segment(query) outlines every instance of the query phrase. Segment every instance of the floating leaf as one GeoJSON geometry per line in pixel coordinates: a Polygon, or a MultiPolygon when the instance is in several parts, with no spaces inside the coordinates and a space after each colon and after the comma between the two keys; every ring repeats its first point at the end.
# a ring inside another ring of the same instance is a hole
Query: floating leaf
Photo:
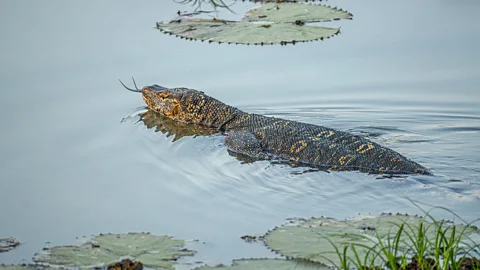
{"type": "Polygon", "coordinates": [[[19,245],[21,245],[20,244],[19,240],[13,237],[8,237],[6,238],[0,238],[0,253],[2,252],[6,252],[13,249],[19,245]]]}
{"type": "Polygon", "coordinates": [[[35,255],[34,262],[55,266],[74,266],[82,268],[104,267],[104,266],[118,262],[124,257],[130,257],[150,268],[172,269],[173,265],[172,261],[184,256],[192,256],[194,252],[183,248],[185,241],[172,239],[172,237],[166,236],[156,236],[146,233],[130,233],[126,234],[105,234],[96,236],[90,241],[80,246],[58,246],[49,248],[35,255]]]}
{"type": "Polygon", "coordinates": [[[186,19],[175,20],[167,23],[157,23],[157,29],[167,34],[172,34],[182,38],[212,42],[261,45],[272,44],[284,44],[309,41],[314,40],[322,40],[338,34],[340,30],[339,28],[332,28],[313,26],[289,24],[250,22],[238,22],[221,20],[199,19],[188,18],[186,19]]]}
{"type": "Polygon", "coordinates": [[[157,29],[165,33],[174,35],[178,37],[187,39],[223,43],[248,44],[260,45],[273,44],[294,44],[297,42],[303,42],[317,40],[322,40],[334,36],[340,32],[340,28],[332,28],[309,25],[304,23],[330,21],[344,19],[351,19],[353,15],[344,10],[321,5],[294,3],[287,1],[282,1],[279,3],[269,3],[272,1],[266,1],[269,2],[257,7],[249,10],[242,21],[231,21],[215,19],[204,19],[182,18],[166,22],[157,22],[157,29]]]}
{"type": "Polygon", "coordinates": [[[350,19],[354,16],[350,13],[341,9],[333,8],[328,6],[311,4],[289,3],[275,4],[277,3],[267,3],[258,7],[251,9],[248,11],[244,20],[251,21],[285,22],[321,22],[344,19],[350,19]]]}
{"type": "Polygon", "coordinates": [[[213,269],[218,270],[253,270],[251,269],[260,270],[293,270],[291,269],[300,270],[327,270],[331,268],[313,263],[296,261],[296,260],[270,259],[242,259],[240,260],[234,260],[232,266],[227,266],[221,265],[213,267],[208,266],[204,266],[194,269],[197,270],[209,270],[213,269]]]}
{"type": "MultiPolygon", "coordinates": [[[[128,270],[126,269],[133,270],[139,270],[143,269],[143,266],[141,262],[134,261],[127,259],[126,259],[116,263],[100,268],[95,268],[96,270],[100,270],[104,269],[109,270],[119,270],[123,269],[128,270]]],[[[39,264],[25,264],[15,265],[11,264],[13,265],[0,265],[0,270],[58,270],[63,268],[47,266],[39,264]]]]}
{"type": "MultiPolygon", "coordinates": [[[[197,10],[201,10],[202,4],[206,4],[205,3],[209,4],[215,8],[224,8],[229,9],[229,5],[224,2],[226,1],[222,0],[180,0],[175,2],[182,4],[191,4],[195,6],[197,6],[197,10]]],[[[305,2],[303,3],[310,2],[320,2],[324,0],[241,0],[242,2],[251,1],[249,2],[262,3],[267,3],[271,2],[280,3],[288,3],[305,2]]]]}
{"type": "Polygon", "coordinates": [[[13,265],[2,265],[4,264],[0,265],[0,270],[50,270],[55,269],[50,267],[45,267],[32,264],[13,265]]]}
{"type": "MultiPolygon", "coordinates": [[[[329,218],[314,218],[307,220],[301,220],[275,228],[264,236],[264,241],[267,246],[276,252],[289,258],[295,258],[328,264],[341,265],[338,255],[335,251],[334,246],[343,252],[343,247],[348,244],[347,257],[354,258],[351,246],[354,246],[360,258],[365,258],[370,249],[377,247],[379,237],[383,243],[393,239],[401,224],[405,224],[403,229],[411,231],[410,228],[418,228],[421,221],[423,221],[427,239],[434,239],[436,232],[436,227],[431,223],[424,221],[421,217],[398,215],[381,215],[383,216],[372,218],[374,217],[344,221],[340,221],[329,218]]],[[[472,226],[454,225],[457,232],[457,237],[465,237],[474,232],[478,233],[478,229],[472,226]]],[[[403,236],[401,238],[399,251],[403,252],[407,252],[410,245],[407,241],[409,237],[403,236]]],[[[375,261],[377,265],[381,262],[378,256],[375,261]]],[[[448,238],[452,230],[448,230],[446,237],[448,238]]],[[[376,253],[370,252],[370,256],[376,253]]]]}

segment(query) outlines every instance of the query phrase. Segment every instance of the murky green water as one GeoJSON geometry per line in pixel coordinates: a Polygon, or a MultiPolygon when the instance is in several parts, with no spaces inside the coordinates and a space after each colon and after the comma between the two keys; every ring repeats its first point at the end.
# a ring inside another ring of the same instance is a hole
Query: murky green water
{"type": "MultiPolygon", "coordinates": [[[[79,236],[108,232],[146,231],[202,241],[196,259],[216,263],[230,263],[231,258],[274,256],[263,247],[244,243],[239,237],[246,234],[260,234],[284,222],[285,218],[324,215],[342,219],[362,213],[397,212],[419,213],[407,197],[426,207],[445,206],[470,221],[480,217],[480,56],[478,52],[480,33],[474,29],[479,23],[480,1],[468,1],[347,1],[328,2],[353,12],[355,20],[333,23],[342,26],[342,35],[327,41],[284,47],[234,46],[188,42],[158,33],[153,27],[156,21],[172,18],[179,9],[189,9],[169,1],[31,1],[5,0],[0,3],[0,82],[3,90],[0,100],[1,125],[0,158],[0,235],[18,237],[25,243],[11,252],[0,254],[0,264],[27,261],[49,241],[55,244],[70,244],[79,236]],[[365,135],[432,169],[436,177],[414,176],[391,180],[356,172],[323,172],[301,173],[306,169],[272,164],[266,161],[245,164],[228,154],[221,135],[184,137],[172,143],[173,138],[146,127],[136,114],[144,105],[140,96],[124,90],[116,79],[128,80],[133,74],[140,85],[156,84],[196,88],[242,110],[322,125],[365,135]]],[[[238,3],[233,7],[237,15],[222,13],[226,18],[237,18],[252,4],[238,3]]],[[[437,212],[438,217],[453,218],[444,212],[437,212]]]]}

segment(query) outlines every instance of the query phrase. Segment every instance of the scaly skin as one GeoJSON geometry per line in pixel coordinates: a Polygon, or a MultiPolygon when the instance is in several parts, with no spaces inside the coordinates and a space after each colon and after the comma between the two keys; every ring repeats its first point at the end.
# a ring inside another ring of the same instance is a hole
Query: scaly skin
{"type": "Polygon", "coordinates": [[[154,85],[138,90],[128,89],[137,92],[141,92],[144,100],[151,109],[177,121],[202,125],[215,128],[227,134],[226,143],[231,151],[257,159],[272,159],[290,161],[297,164],[331,170],[356,170],[369,173],[394,174],[419,174],[432,175],[428,169],[392,150],[384,147],[363,137],[321,126],[243,112],[236,108],[225,104],[197,90],[182,88],[167,88],[154,85]]]}

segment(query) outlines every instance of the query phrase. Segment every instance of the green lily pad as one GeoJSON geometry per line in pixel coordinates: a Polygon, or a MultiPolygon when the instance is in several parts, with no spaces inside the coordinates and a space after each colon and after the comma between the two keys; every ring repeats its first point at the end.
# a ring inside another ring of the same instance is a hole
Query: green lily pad
{"type": "MultiPolygon", "coordinates": [[[[0,266],[0,270],[59,270],[59,268],[37,264],[17,264],[7,265],[1,264],[0,266]]],[[[127,259],[126,259],[119,262],[105,266],[106,267],[95,269],[98,270],[105,269],[109,270],[126,269],[135,270],[139,270],[143,269],[143,266],[141,262],[138,262],[127,259]]]]}
{"type": "Polygon", "coordinates": [[[9,237],[5,238],[0,238],[0,253],[9,251],[15,248],[20,244],[19,240],[13,237],[9,237]]]}
{"type": "Polygon", "coordinates": [[[157,22],[156,26],[161,32],[190,40],[196,40],[223,43],[248,44],[260,45],[273,44],[294,44],[297,42],[303,42],[317,40],[321,40],[332,37],[340,32],[339,28],[324,27],[305,24],[312,22],[320,22],[344,19],[351,19],[353,15],[346,11],[328,6],[302,3],[293,3],[289,2],[275,3],[267,2],[260,6],[249,10],[242,21],[232,21],[216,19],[204,19],[183,17],[169,22],[157,22]]]}
{"type": "MultiPolygon", "coordinates": [[[[228,4],[223,0],[182,0],[178,3],[185,4],[192,4],[196,6],[200,9],[202,5],[202,4],[206,3],[207,4],[211,4],[213,7],[228,8],[228,4]]],[[[288,3],[293,2],[291,3],[301,2],[305,3],[310,2],[320,2],[324,0],[240,0],[243,2],[248,1],[258,3],[267,3],[271,2],[280,3],[278,2],[284,3],[288,3]]]]}
{"type": "Polygon", "coordinates": [[[59,246],[48,248],[41,252],[36,254],[33,260],[38,263],[59,267],[69,267],[73,266],[83,268],[103,267],[120,261],[126,257],[129,257],[141,262],[146,266],[150,268],[163,269],[172,269],[175,260],[181,257],[194,255],[194,251],[183,248],[185,242],[181,240],[176,240],[169,236],[155,236],[148,233],[129,233],[127,234],[102,234],[79,246],[59,246]]]}
{"type": "Polygon", "coordinates": [[[352,19],[353,15],[346,11],[324,5],[293,3],[283,3],[279,4],[275,3],[266,3],[258,7],[251,9],[248,11],[244,20],[251,21],[285,22],[295,22],[299,21],[304,22],[321,22],[345,19],[352,19]]]}
{"type": "Polygon", "coordinates": [[[197,270],[209,270],[213,269],[218,270],[253,270],[251,269],[260,270],[293,270],[291,269],[300,270],[326,270],[331,268],[322,265],[308,262],[303,262],[294,260],[272,259],[243,259],[239,260],[234,260],[232,266],[228,266],[220,265],[212,267],[208,266],[204,266],[194,269],[197,270]]]}
{"type": "Polygon", "coordinates": [[[52,267],[35,264],[15,264],[9,265],[1,264],[0,266],[0,270],[59,270],[58,268],[54,268],[52,267]]]}
{"type": "MultiPolygon", "coordinates": [[[[310,261],[323,263],[329,265],[340,265],[340,261],[334,247],[335,246],[342,252],[345,245],[350,246],[347,250],[347,257],[354,258],[354,254],[351,248],[352,244],[358,253],[359,257],[363,259],[369,254],[370,258],[379,251],[378,241],[379,237],[385,245],[389,239],[393,239],[401,224],[405,224],[400,243],[399,251],[409,253],[411,245],[407,233],[413,237],[421,221],[423,221],[425,234],[427,239],[433,240],[436,233],[436,227],[430,223],[419,217],[402,215],[383,215],[378,217],[370,217],[344,221],[340,221],[330,218],[314,218],[307,220],[301,219],[291,223],[278,227],[264,235],[264,242],[269,248],[278,253],[289,258],[304,259],[310,261]],[[369,250],[374,251],[369,253],[369,250]]],[[[478,228],[471,226],[455,225],[457,239],[462,234],[462,240],[474,233],[478,234],[478,228]]],[[[375,259],[375,264],[378,265],[382,262],[380,255],[375,259]]],[[[450,232],[453,230],[448,230],[446,237],[450,237],[450,232]]]]}
{"type": "MultiPolygon", "coordinates": [[[[36,266],[34,265],[29,265],[25,264],[21,265],[7,265],[1,264],[0,266],[0,270],[36,270],[36,266]]],[[[37,270],[46,270],[46,268],[40,268],[37,270]]]]}
{"type": "Polygon", "coordinates": [[[317,40],[322,40],[333,36],[339,33],[340,29],[334,28],[281,23],[245,22],[240,22],[210,19],[203,19],[185,18],[183,19],[175,20],[166,23],[162,22],[157,23],[157,29],[167,34],[172,34],[178,37],[194,40],[198,40],[211,42],[260,45],[269,44],[284,44],[317,40]]]}

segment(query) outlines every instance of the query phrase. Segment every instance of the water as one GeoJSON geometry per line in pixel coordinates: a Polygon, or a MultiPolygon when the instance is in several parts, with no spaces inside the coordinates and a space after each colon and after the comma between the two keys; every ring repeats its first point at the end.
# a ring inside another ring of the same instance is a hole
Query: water
{"type": "MultiPolygon", "coordinates": [[[[332,23],[342,26],[342,35],[326,41],[287,46],[234,46],[189,42],[161,34],[152,28],[155,22],[174,17],[178,9],[190,9],[170,1],[41,1],[4,0],[0,4],[0,81],[3,89],[0,104],[2,118],[0,150],[0,236],[17,236],[24,244],[12,251],[0,255],[1,263],[26,262],[49,241],[55,244],[72,244],[77,237],[105,232],[149,231],[156,234],[170,234],[182,239],[199,239],[197,259],[212,263],[229,263],[233,258],[275,256],[262,246],[244,243],[239,237],[246,234],[260,234],[284,222],[286,218],[324,215],[342,219],[362,213],[398,212],[421,213],[407,198],[426,208],[437,206],[447,207],[469,221],[480,217],[480,139],[480,76],[480,56],[477,52],[480,1],[421,1],[337,1],[329,3],[354,13],[354,21],[332,23]],[[242,110],[322,125],[364,135],[407,156],[432,170],[436,176],[411,176],[395,179],[380,179],[376,176],[355,172],[303,172],[307,169],[272,164],[266,161],[243,163],[228,154],[221,135],[174,138],[148,128],[135,114],[144,105],[139,95],[123,90],[116,78],[127,80],[133,75],[140,85],[184,86],[198,89],[242,110]]],[[[233,7],[237,14],[220,13],[228,19],[236,19],[252,4],[238,3],[233,7]]],[[[453,218],[451,214],[439,211],[434,214],[440,218],[453,218]]]]}

